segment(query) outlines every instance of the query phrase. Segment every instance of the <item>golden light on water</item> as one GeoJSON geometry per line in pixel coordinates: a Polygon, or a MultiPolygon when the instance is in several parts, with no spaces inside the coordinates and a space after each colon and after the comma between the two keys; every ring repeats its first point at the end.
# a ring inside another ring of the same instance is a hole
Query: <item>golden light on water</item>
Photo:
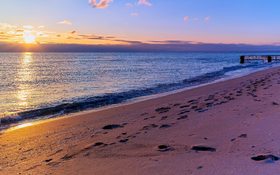
{"type": "Polygon", "coordinates": [[[22,59],[22,63],[24,64],[28,64],[32,62],[32,53],[30,52],[25,52],[22,59]]]}
{"type": "Polygon", "coordinates": [[[30,81],[34,78],[33,76],[33,72],[31,66],[31,65],[33,61],[32,53],[27,52],[23,54],[21,60],[20,68],[18,72],[18,80],[23,83],[19,84],[18,89],[16,96],[19,101],[18,102],[19,105],[22,106],[27,106],[29,103],[30,97],[32,90],[28,83],[24,83],[30,81]]]}
{"type": "Polygon", "coordinates": [[[28,104],[28,97],[30,93],[28,92],[30,91],[23,90],[19,90],[17,94],[17,98],[18,98],[20,102],[19,103],[20,106],[27,106],[28,104]]]}

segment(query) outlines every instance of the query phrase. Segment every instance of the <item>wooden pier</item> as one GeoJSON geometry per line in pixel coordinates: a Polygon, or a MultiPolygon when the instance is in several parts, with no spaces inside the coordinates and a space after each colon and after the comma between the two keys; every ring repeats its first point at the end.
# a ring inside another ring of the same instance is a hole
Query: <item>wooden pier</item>
{"type": "Polygon", "coordinates": [[[240,63],[243,64],[244,64],[246,60],[250,61],[254,61],[259,60],[265,61],[269,63],[273,61],[280,61],[280,55],[244,55],[240,56],[240,63]]]}

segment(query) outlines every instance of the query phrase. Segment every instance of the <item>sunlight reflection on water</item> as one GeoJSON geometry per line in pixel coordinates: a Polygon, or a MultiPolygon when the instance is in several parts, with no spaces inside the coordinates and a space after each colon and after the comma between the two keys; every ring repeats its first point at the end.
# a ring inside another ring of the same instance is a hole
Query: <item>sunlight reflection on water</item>
{"type": "Polygon", "coordinates": [[[16,95],[16,96],[18,100],[18,105],[21,106],[28,106],[30,98],[31,93],[31,87],[26,83],[24,82],[32,81],[34,77],[33,78],[33,73],[32,69],[30,69],[32,62],[33,59],[32,54],[27,52],[28,53],[23,53],[21,60],[21,63],[19,67],[18,74],[18,81],[21,82],[18,86],[17,89],[18,89],[16,95]]]}

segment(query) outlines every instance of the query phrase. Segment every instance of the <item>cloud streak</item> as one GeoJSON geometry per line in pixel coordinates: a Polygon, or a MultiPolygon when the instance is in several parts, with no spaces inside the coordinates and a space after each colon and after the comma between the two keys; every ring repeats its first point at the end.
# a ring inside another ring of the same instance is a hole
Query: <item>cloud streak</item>
{"type": "Polygon", "coordinates": [[[211,19],[211,17],[209,16],[205,16],[205,17],[201,19],[197,17],[193,17],[195,18],[188,16],[184,16],[183,19],[184,22],[191,22],[189,21],[201,22],[208,23],[211,19]]]}
{"type": "Polygon", "coordinates": [[[72,25],[72,22],[68,20],[64,20],[59,22],[58,23],[58,24],[67,25],[72,25]]]}
{"type": "Polygon", "coordinates": [[[0,23],[0,29],[10,29],[17,28],[17,26],[6,23],[0,23]]]}

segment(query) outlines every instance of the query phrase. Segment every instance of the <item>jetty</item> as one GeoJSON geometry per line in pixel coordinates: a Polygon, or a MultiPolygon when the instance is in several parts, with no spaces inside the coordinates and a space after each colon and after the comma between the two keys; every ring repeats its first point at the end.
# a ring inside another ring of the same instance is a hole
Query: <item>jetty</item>
{"type": "Polygon", "coordinates": [[[280,61],[280,55],[241,55],[240,58],[240,63],[243,64],[246,62],[244,61],[253,61],[262,60],[262,61],[270,63],[270,62],[275,61],[280,61]]]}

